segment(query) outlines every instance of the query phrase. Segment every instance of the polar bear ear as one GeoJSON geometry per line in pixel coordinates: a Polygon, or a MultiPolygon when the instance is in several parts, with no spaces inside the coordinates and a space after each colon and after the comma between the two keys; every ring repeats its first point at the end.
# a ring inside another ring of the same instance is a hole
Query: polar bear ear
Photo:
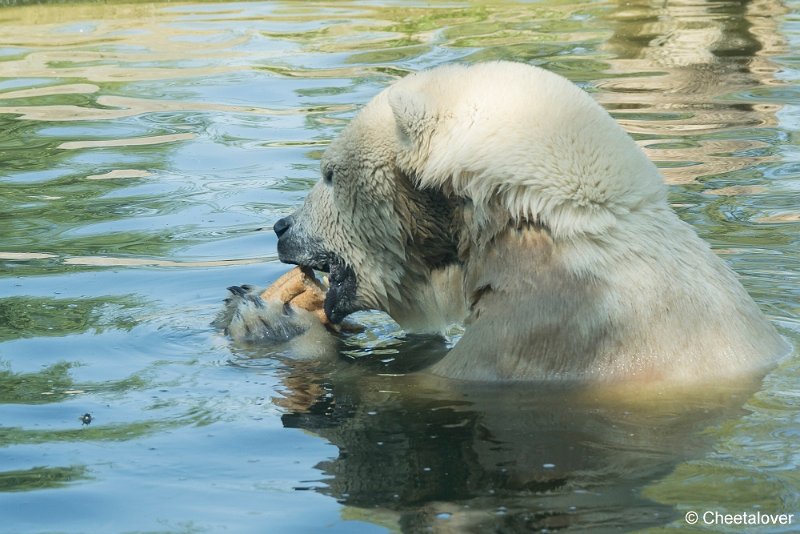
{"type": "Polygon", "coordinates": [[[434,131],[437,115],[434,104],[425,92],[406,88],[396,88],[388,93],[388,101],[393,113],[399,130],[403,140],[416,145],[420,143],[434,131]]]}

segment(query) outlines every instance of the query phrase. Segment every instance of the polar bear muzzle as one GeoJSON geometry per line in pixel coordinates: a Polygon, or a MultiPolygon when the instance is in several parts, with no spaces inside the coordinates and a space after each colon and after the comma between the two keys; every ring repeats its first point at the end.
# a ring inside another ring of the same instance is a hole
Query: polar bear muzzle
{"type": "Polygon", "coordinates": [[[274,224],[273,229],[278,237],[278,252],[280,262],[302,266],[329,273],[329,282],[324,303],[324,311],[330,322],[337,325],[348,315],[364,308],[357,303],[356,291],[358,286],[355,272],[339,255],[326,249],[318,238],[308,235],[295,225],[293,215],[279,220],[274,224]]]}
{"type": "Polygon", "coordinates": [[[318,270],[328,272],[331,255],[324,247],[319,239],[306,233],[295,224],[294,215],[279,219],[273,226],[273,230],[278,238],[277,248],[280,262],[309,267],[318,270]]]}

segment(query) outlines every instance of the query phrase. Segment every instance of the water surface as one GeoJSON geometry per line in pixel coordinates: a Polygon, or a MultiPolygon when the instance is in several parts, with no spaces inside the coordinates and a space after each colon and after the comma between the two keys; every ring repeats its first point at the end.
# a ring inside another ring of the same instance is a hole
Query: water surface
{"type": "Polygon", "coordinates": [[[297,208],[318,176],[318,160],[326,145],[372,95],[409,72],[453,61],[510,59],[543,66],[573,79],[608,108],[665,172],[674,206],[737,272],[762,308],[796,346],[800,340],[799,205],[800,192],[800,19],[795,2],[543,2],[475,4],[460,2],[83,3],[0,7],[0,532],[311,532],[605,530],[684,528],[686,511],[800,513],[800,360],[793,355],[756,385],[712,388],[690,395],[621,402],[544,387],[478,387],[424,380],[404,371],[446,349],[447,341],[407,336],[382,314],[363,315],[368,330],[341,343],[342,361],[335,365],[290,364],[266,350],[236,348],[209,326],[230,284],[268,283],[287,269],[277,261],[272,223],[297,208]]]}

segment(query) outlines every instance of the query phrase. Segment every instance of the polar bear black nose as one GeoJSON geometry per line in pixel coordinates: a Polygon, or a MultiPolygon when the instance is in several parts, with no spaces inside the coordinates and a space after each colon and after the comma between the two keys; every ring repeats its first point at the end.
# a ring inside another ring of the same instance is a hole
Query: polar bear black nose
{"type": "Polygon", "coordinates": [[[286,217],[279,220],[274,224],[273,229],[279,239],[292,225],[291,217],[286,217]]]}

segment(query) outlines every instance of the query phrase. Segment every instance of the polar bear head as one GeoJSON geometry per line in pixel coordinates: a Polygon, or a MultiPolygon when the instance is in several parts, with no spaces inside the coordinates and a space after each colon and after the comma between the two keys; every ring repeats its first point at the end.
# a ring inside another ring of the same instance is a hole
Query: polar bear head
{"type": "Polygon", "coordinates": [[[584,233],[600,233],[616,223],[616,219],[645,203],[664,203],[663,185],[656,169],[614,121],[589,96],[564,78],[539,68],[511,62],[493,62],[473,66],[449,65],[407,76],[375,97],[328,148],[321,163],[322,176],[299,211],[275,224],[281,261],[311,266],[331,273],[326,309],[334,322],[359,309],[381,309],[402,317],[418,313],[410,299],[416,299],[437,272],[464,261],[463,254],[476,234],[494,233],[511,222],[531,221],[546,227],[555,237],[566,238],[584,233]]]}

